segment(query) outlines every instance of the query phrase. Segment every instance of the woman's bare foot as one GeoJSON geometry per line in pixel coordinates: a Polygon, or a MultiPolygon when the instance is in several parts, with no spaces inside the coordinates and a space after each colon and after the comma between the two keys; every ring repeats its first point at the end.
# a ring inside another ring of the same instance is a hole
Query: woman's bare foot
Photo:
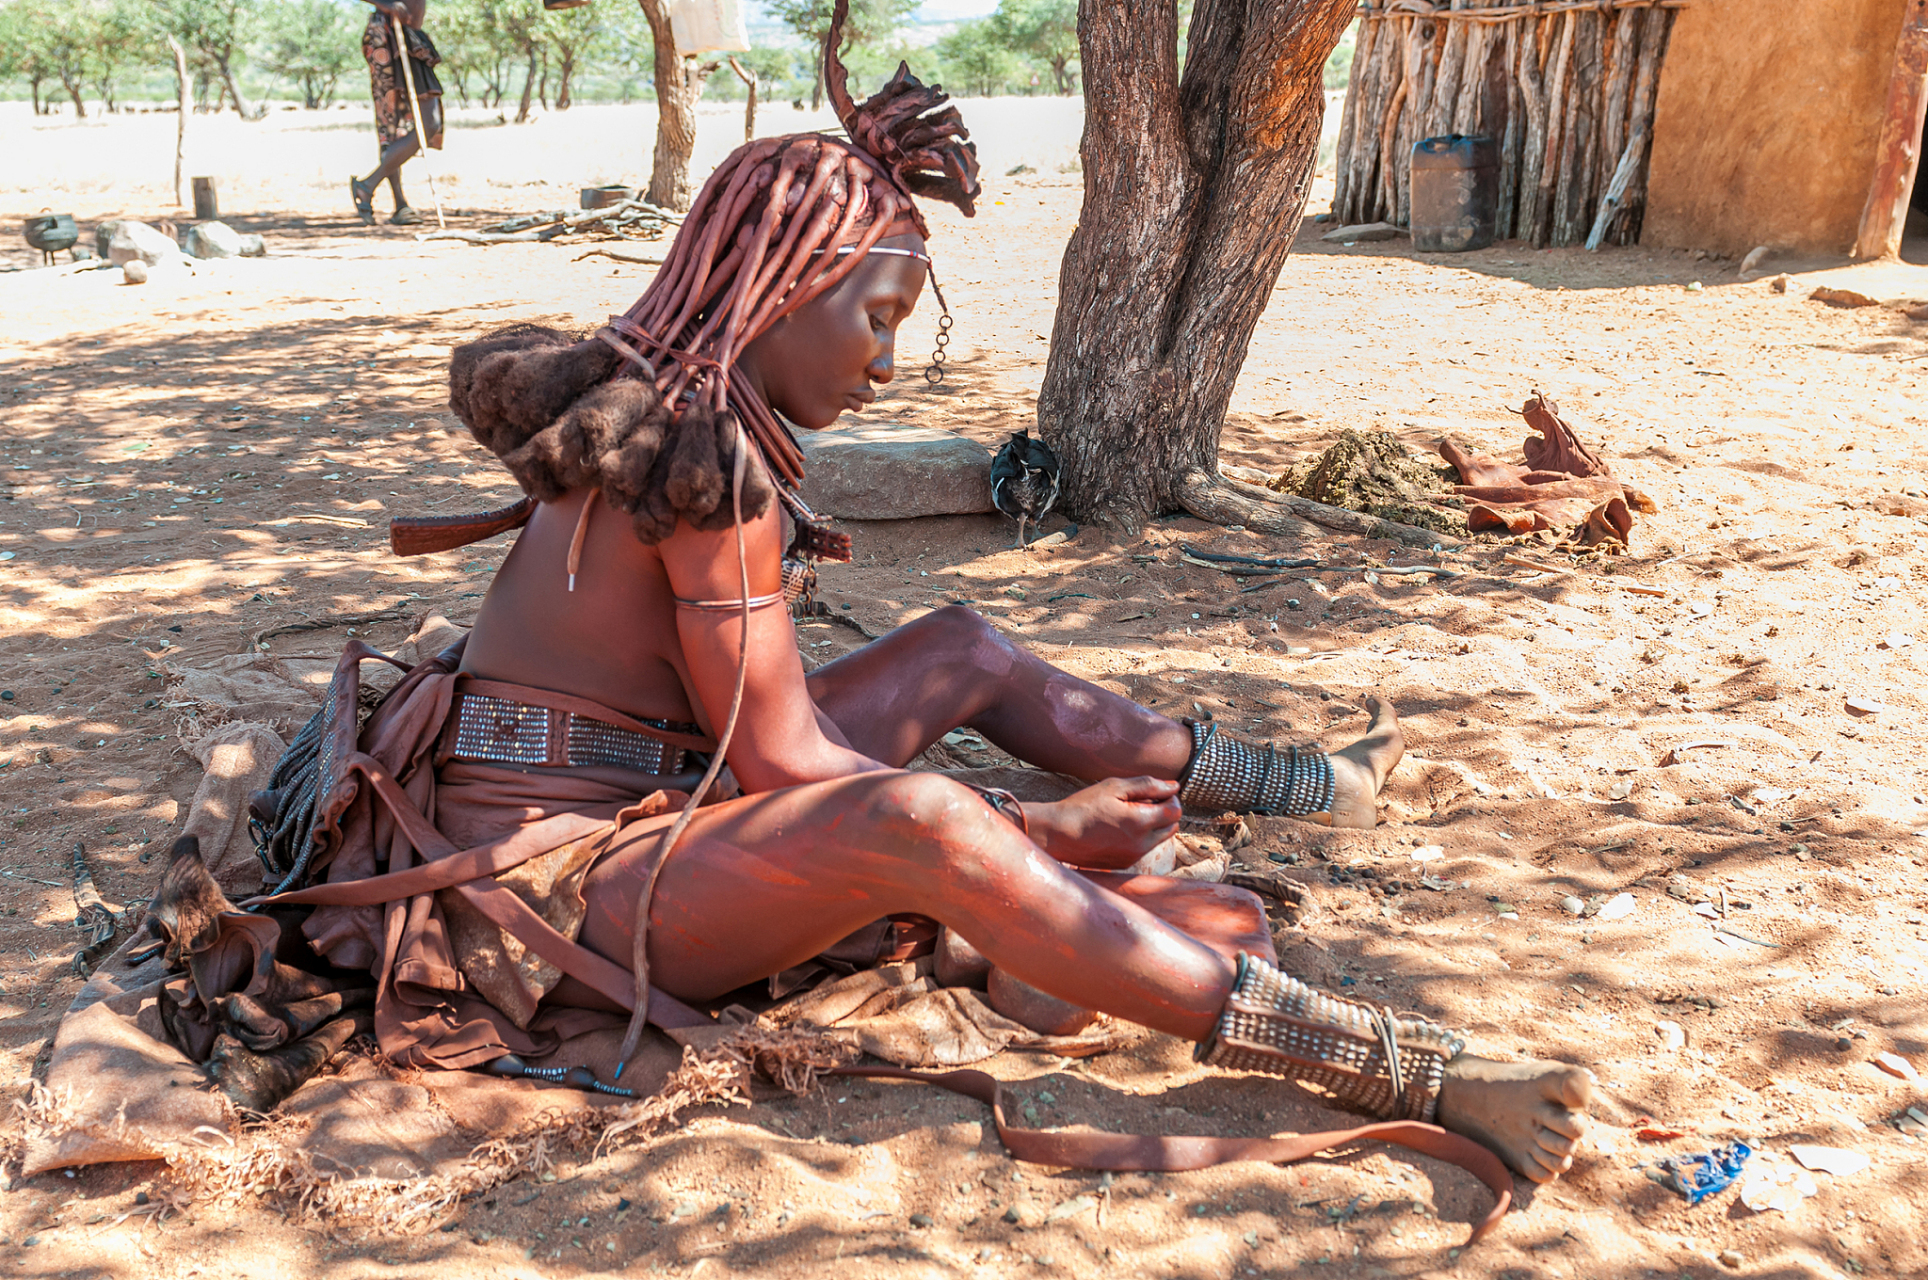
{"type": "Polygon", "coordinates": [[[1462,1054],[1446,1065],[1436,1113],[1441,1126],[1476,1140],[1499,1155],[1516,1173],[1536,1183],[1549,1183],[1569,1168],[1583,1135],[1593,1078],[1585,1069],[1555,1062],[1502,1063],[1462,1054]]]}
{"type": "Polygon", "coordinates": [[[1370,828],[1376,825],[1376,798],[1388,775],[1403,756],[1404,742],[1396,714],[1390,704],[1376,696],[1366,699],[1372,718],[1365,736],[1330,756],[1334,777],[1333,800],[1329,814],[1310,815],[1311,819],[1337,827],[1370,828]]]}

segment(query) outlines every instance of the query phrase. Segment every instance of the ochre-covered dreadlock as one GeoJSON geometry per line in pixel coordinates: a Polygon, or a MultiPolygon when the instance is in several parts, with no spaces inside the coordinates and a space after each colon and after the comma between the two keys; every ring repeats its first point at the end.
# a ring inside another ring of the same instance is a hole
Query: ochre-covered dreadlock
{"type": "Polygon", "coordinates": [[[847,3],[839,1],[825,49],[826,87],[850,141],[815,133],[752,141],[730,155],[702,188],[655,279],[634,306],[588,339],[534,326],[515,326],[456,349],[450,371],[450,406],[480,442],[500,457],[527,493],[544,502],[589,485],[632,519],[638,539],[653,545],[670,535],[679,518],[701,530],[725,528],[735,519],[728,493],[740,420],[755,448],[742,493],[743,518],[760,517],[773,497],[769,473],[791,486],[801,482],[801,455],[790,435],[733,366],[745,348],[775,323],[834,287],[887,235],[927,232],[911,194],[945,200],[971,215],[979,190],[975,146],[940,86],[924,86],[904,64],[875,96],[853,105],[837,53],[847,3]]]}

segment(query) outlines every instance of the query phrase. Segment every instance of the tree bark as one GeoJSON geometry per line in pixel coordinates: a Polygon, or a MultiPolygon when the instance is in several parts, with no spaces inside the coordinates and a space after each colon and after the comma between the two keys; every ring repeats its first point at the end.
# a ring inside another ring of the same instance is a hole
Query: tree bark
{"type": "Polygon", "coordinates": [[[681,211],[688,210],[692,197],[688,166],[694,149],[696,94],[683,72],[682,56],[676,45],[667,0],[637,0],[651,29],[654,51],[654,73],[658,110],[658,120],[652,170],[645,198],[660,207],[681,211]]]}
{"type": "Polygon", "coordinates": [[[171,33],[165,37],[172,55],[177,81],[177,135],[174,162],[174,198],[176,207],[182,207],[182,184],[185,137],[189,115],[191,111],[190,86],[184,49],[171,33]]]}
{"type": "Polygon", "coordinates": [[[515,123],[524,123],[528,121],[538,69],[538,49],[532,45],[529,50],[519,107],[515,123]]]}
{"type": "Polygon", "coordinates": [[[1187,66],[1180,80],[1174,0],[1129,5],[1081,0],[1079,26],[1087,116],[1081,151],[1087,183],[1082,213],[1064,256],[1050,358],[1038,406],[1040,431],[1064,461],[1062,506],[1074,519],[1136,531],[1155,513],[1173,508],[1187,473],[1216,474],[1218,436],[1240,367],[1297,229],[1315,163],[1324,99],[1321,68],[1353,14],[1355,0],[1199,0],[1191,23],[1187,66]]]}

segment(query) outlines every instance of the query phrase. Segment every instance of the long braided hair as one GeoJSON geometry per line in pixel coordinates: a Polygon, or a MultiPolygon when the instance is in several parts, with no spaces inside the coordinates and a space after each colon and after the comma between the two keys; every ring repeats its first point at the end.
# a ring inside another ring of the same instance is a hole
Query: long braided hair
{"type": "Polygon", "coordinates": [[[941,86],[921,84],[905,63],[874,97],[855,105],[838,52],[848,0],[839,0],[825,47],[826,88],[849,140],[813,133],[757,140],[735,150],[704,184],[655,279],[635,304],[589,338],[524,324],[455,349],[450,370],[450,407],[479,441],[500,457],[526,492],[544,502],[589,485],[631,518],[637,538],[652,545],[669,536],[680,518],[699,530],[724,529],[738,517],[727,497],[741,425],[755,446],[742,490],[742,519],[760,517],[774,496],[770,477],[794,487],[802,479],[801,452],[768,405],[734,367],[744,348],[780,320],[836,286],[888,235],[928,231],[911,194],[944,200],[971,214],[980,191],[975,146],[941,86]]]}

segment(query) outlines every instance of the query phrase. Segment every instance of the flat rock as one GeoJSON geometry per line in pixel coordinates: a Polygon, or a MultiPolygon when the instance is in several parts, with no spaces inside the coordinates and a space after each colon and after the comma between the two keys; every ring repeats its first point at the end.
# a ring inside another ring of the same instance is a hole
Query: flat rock
{"type": "Polygon", "coordinates": [[[1325,242],[1343,243],[1387,241],[1399,238],[1408,234],[1406,230],[1391,223],[1381,222],[1348,225],[1323,234],[1320,239],[1325,242]]]}
{"type": "Polygon", "coordinates": [[[799,435],[805,461],[804,500],[821,514],[846,519],[878,520],[992,512],[988,450],[966,437],[937,429],[878,421],[799,435]]]}

